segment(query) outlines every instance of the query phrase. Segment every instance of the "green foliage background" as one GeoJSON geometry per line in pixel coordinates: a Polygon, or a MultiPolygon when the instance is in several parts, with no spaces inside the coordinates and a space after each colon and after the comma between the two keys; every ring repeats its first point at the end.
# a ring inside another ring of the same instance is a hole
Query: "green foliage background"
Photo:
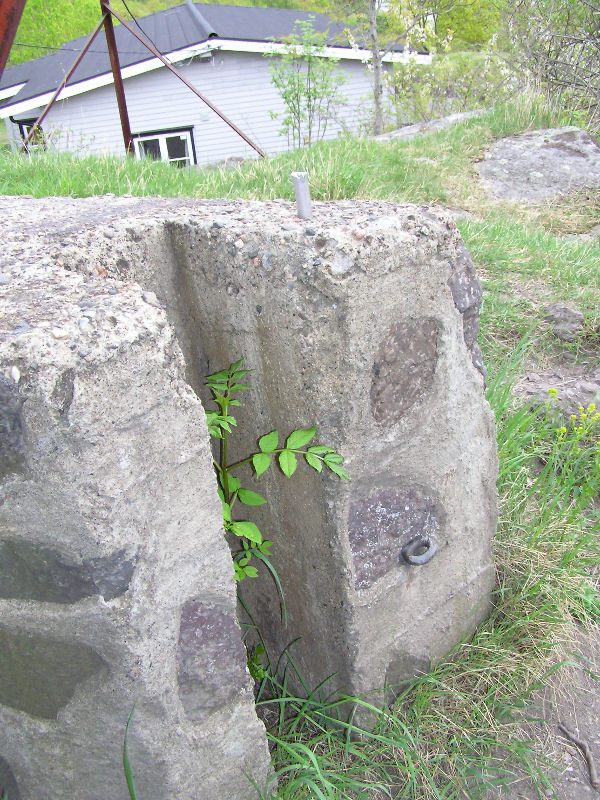
{"type": "Polygon", "coordinates": [[[462,3],[457,5],[450,11],[438,15],[436,22],[436,34],[442,38],[446,37],[451,30],[453,35],[453,50],[468,45],[474,46],[486,43],[499,28],[501,23],[501,12],[497,0],[475,0],[474,2],[462,3]]]}

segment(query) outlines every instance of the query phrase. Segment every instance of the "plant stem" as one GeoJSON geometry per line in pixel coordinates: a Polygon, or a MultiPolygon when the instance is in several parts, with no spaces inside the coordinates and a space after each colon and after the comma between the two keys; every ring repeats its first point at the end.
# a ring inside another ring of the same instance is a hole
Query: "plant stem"
{"type": "MultiPolygon", "coordinates": [[[[226,505],[230,503],[228,480],[227,453],[227,431],[223,430],[223,435],[220,441],[220,458],[223,495],[226,505]]],[[[226,393],[226,401],[223,406],[223,415],[226,416],[228,405],[227,399],[228,395],[226,393]]]]}
{"type": "Polygon", "coordinates": [[[226,470],[230,471],[238,467],[251,462],[254,454],[252,454],[252,455],[246,458],[227,466],[226,470]]]}

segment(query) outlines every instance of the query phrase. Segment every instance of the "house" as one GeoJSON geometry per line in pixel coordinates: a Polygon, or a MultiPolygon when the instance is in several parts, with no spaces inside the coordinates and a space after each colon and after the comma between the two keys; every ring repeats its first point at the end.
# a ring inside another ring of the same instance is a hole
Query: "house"
{"type": "MultiPolygon", "coordinates": [[[[368,109],[371,83],[368,67],[369,51],[348,44],[342,26],[323,15],[288,9],[233,6],[187,2],[137,20],[139,27],[155,46],[202,94],[269,155],[288,149],[288,139],[280,134],[284,105],[270,78],[269,61],[264,54],[282,52],[281,39],[291,33],[297,20],[311,20],[315,30],[327,32],[325,56],[339,59],[338,67],[347,78],[342,90],[346,101],[337,121],[328,125],[327,138],[336,137],[343,129],[356,132],[368,109]]],[[[123,25],[116,25],[115,31],[136,156],[147,155],[181,165],[214,163],[228,158],[257,156],[254,150],[140,43],[123,25]]],[[[124,146],[105,37],[101,30],[42,125],[44,145],[63,151],[96,154],[123,154],[124,146]]],[[[88,38],[84,37],[63,44],[56,53],[6,69],[0,83],[0,118],[4,118],[13,150],[18,148],[88,38]]],[[[405,57],[400,49],[385,56],[386,66],[405,57]]]]}

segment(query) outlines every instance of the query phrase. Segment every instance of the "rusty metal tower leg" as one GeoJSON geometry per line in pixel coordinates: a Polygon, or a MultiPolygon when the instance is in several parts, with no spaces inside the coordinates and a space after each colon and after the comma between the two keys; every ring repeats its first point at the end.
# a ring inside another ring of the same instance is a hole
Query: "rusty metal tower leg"
{"type": "Polygon", "coordinates": [[[108,4],[107,0],[100,0],[100,4],[102,12],[105,16],[104,23],[106,39],[113,77],[123,136],[125,150],[128,155],[133,156],[134,152],[129,119],[123,83],[121,75],[119,59],[114,32],[111,10],[108,4]]]}
{"type": "Polygon", "coordinates": [[[1,77],[12,46],[17,29],[25,4],[26,0],[0,0],[0,79],[1,77]]]}

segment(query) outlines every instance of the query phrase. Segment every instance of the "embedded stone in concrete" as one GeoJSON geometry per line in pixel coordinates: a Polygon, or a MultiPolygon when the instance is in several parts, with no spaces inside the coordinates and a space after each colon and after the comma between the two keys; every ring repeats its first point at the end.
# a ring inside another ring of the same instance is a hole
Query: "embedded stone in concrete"
{"type": "Polygon", "coordinates": [[[73,368],[69,368],[62,371],[57,379],[52,392],[52,398],[58,408],[60,414],[65,414],[68,410],[73,399],[74,389],[74,384],[75,372],[73,368]]]}
{"type": "Polygon", "coordinates": [[[21,796],[15,779],[9,764],[0,756],[0,796],[5,800],[21,800],[21,796]]]}
{"type": "Polygon", "coordinates": [[[127,557],[125,548],[108,555],[84,560],[84,567],[88,570],[90,579],[96,593],[100,594],[105,600],[111,600],[124,594],[129,588],[137,560],[137,555],[127,557]]]}
{"type": "Polygon", "coordinates": [[[354,501],[349,509],[348,532],[354,567],[354,584],[357,589],[364,589],[373,585],[378,579],[394,570],[407,570],[407,565],[401,554],[404,546],[418,539],[434,538],[439,534],[443,520],[443,513],[427,490],[411,487],[404,487],[399,489],[378,491],[365,498],[354,501]]]}
{"type": "Polygon", "coordinates": [[[434,319],[421,319],[394,323],[389,329],[377,350],[372,370],[371,397],[373,417],[379,424],[392,424],[398,422],[415,403],[426,400],[431,387],[437,362],[438,337],[439,323],[434,319]]]}
{"type": "Polygon", "coordinates": [[[13,379],[4,375],[0,374],[0,477],[19,470],[23,467],[24,461],[22,407],[24,400],[20,395],[17,387],[13,379]]]}
{"type": "Polygon", "coordinates": [[[463,321],[463,333],[466,346],[470,353],[474,366],[485,378],[485,370],[481,351],[477,339],[479,331],[479,318],[483,293],[472,261],[465,246],[461,243],[457,249],[457,255],[452,264],[453,270],[448,282],[456,308],[461,313],[463,321]]]}
{"type": "Polygon", "coordinates": [[[135,565],[135,558],[127,558],[123,549],[111,555],[85,560],[80,564],[75,563],[59,550],[34,544],[26,540],[5,540],[0,543],[0,597],[58,603],[72,603],[99,593],[106,601],[120,596],[128,589],[135,565]]]}
{"type": "Polygon", "coordinates": [[[0,703],[42,719],[54,719],[60,710],[66,706],[77,690],[78,686],[94,676],[107,678],[108,666],[96,651],[87,646],[71,642],[60,641],[24,631],[12,631],[0,625],[0,703]]]}
{"type": "Polygon", "coordinates": [[[187,715],[191,720],[202,720],[208,712],[232,700],[243,688],[247,680],[245,652],[239,636],[239,630],[230,613],[226,613],[213,603],[190,601],[182,608],[177,656],[177,675],[180,697],[187,715]]]}

